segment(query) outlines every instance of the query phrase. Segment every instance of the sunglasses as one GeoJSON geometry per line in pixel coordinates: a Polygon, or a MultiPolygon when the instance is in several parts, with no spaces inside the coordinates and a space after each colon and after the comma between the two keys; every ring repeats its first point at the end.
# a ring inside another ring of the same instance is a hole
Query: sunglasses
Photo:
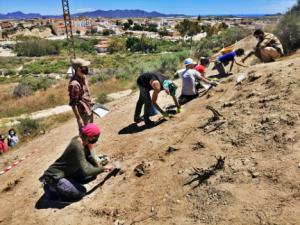
{"type": "Polygon", "coordinates": [[[94,144],[98,141],[99,137],[100,136],[96,136],[94,137],[90,138],[92,139],[88,139],[88,141],[90,144],[94,144]]]}

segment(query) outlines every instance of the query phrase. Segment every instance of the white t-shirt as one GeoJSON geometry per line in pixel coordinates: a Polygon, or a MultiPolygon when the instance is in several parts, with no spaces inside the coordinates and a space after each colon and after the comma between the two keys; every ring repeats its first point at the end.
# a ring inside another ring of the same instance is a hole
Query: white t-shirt
{"type": "Polygon", "coordinates": [[[198,94],[197,93],[196,88],[196,84],[195,82],[196,78],[200,78],[201,76],[201,74],[197,71],[193,69],[182,69],[176,72],[181,77],[182,81],[182,95],[186,95],[190,96],[198,94]]]}

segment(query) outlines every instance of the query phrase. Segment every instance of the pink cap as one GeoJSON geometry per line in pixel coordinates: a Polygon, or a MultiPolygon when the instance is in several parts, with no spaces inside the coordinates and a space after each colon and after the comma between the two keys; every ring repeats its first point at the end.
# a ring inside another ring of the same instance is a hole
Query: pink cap
{"type": "Polygon", "coordinates": [[[86,136],[87,137],[93,137],[100,136],[101,132],[100,128],[95,124],[91,123],[89,124],[88,124],[83,128],[82,129],[82,134],[86,136]]]}

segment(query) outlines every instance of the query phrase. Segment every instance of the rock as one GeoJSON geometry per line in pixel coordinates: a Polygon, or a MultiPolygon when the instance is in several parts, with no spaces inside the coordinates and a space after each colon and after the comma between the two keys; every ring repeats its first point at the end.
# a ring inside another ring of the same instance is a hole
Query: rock
{"type": "Polygon", "coordinates": [[[184,171],[183,170],[179,170],[178,173],[179,175],[184,173],[184,171]]]}
{"type": "Polygon", "coordinates": [[[167,150],[166,149],[166,154],[170,154],[174,152],[180,150],[174,147],[169,146],[167,150]]]}
{"type": "Polygon", "coordinates": [[[236,80],[236,85],[241,84],[243,80],[244,81],[247,77],[245,74],[241,74],[241,76],[240,74],[236,80]]]}
{"type": "Polygon", "coordinates": [[[141,177],[141,176],[145,175],[145,163],[140,163],[142,164],[137,165],[134,170],[134,172],[137,177],[141,177]]]}
{"type": "Polygon", "coordinates": [[[222,107],[224,108],[227,107],[232,107],[236,102],[237,101],[233,101],[229,102],[225,102],[222,107]]]}
{"type": "Polygon", "coordinates": [[[114,225],[124,225],[125,223],[125,221],[120,220],[116,220],[114,223],[114,225]]]}
{"type": "Polygon", "coordinates": [[[251,174],[253,178],[257,178],[260,174],[257,172],[255,172],[251,174]]]}
{"type": "Polygon", "coordinates": [[[259,103],[264,103],[276,100],[279,100],[281,98],[277,95],[273,95],[273,96],[266,97],[262,99],[259,100],[259,103]]]}
{"type": "Polygon", "coordinates": [[[251,174],[252,178],[257,178],[260,174],[261,173],[257,172],[255,167],[253,167],[251,168],[247,171],[251,174]]]}
{"type": "Polygon", "coordinates": [[[252,74],[250,76],[249,74],[248,80],[249,82],[253,82],[258,79],[262,77],[260,76],[262,75],[252,74]]]}
{"type": "Polygon", "coordinates": [[[298,168],[300,168],[300,162],[298,165],[298,168]]]}

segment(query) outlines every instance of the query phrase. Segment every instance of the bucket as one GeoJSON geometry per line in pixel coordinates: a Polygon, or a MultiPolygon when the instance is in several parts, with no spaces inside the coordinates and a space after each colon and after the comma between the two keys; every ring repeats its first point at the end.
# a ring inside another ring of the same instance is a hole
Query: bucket
{"type": "Polygon", "coordinates": [[[150,109],[150,116],[154,116],[158,114],[158,112],[156,108],[152,105],[150,109]]]}

